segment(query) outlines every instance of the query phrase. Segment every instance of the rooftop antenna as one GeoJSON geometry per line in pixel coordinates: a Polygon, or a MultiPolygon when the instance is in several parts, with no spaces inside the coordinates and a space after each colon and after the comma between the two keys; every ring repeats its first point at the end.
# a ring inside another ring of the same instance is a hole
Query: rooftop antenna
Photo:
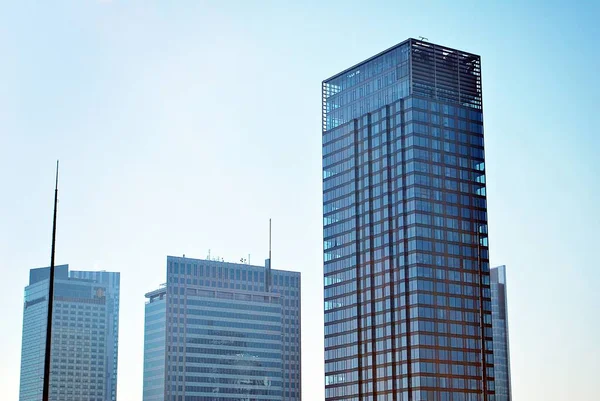
{"type": "Polygon", "coordinates": [[[419,39],[422,41],[429,41],[429,39],[425,37],[421,36],[419,36],[419,39]]]}
{"type": "Polygon", "coordinates": [[[272,227],[271,222],[271,217],[269,220],[269,257],[268,268],[266,269],[265,280],[265,288],[266,292],[270,292],[271,280],[272,257],[271,246],[272,231],[271,228],[272,227]]]}
{"type": "Polygon", "coordinates": [[[53,226],[52,236],[51,259],[49,281],[48,304],[46,335],[43,384],[43,401],[49,401],[49,385],[50,373],[51,351],[52,318],[53,312],[54,286],[55,264],[55,246],[56,232],[57,214],[58,192],[59,162],[57,159],[56,170],[55,192],[54,203],[53,226]]]}

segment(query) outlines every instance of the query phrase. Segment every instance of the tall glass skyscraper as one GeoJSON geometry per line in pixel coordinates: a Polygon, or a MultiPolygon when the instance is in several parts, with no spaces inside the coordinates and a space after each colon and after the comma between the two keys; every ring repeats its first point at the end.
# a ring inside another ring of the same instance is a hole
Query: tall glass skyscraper
{"type": "Polygon", "coordinates": [[[495,391],[484,153],[480,56],[421,40],[409,39],[327,79],[322,83],[323,107],[323,176],[325,339],[325,391],[327,400],[362,401],[495,401],[495,391]]]}
{"type": "Polygon", "coordinates": [[[494,351],[495,364],[496,401],[512,401],[511,390],[510,357],[508,322],[507,315],[508,310],[507,303],[506,278],[506,269],[504,265],[491,269],[492,316],[493,331],[494,351]]]}
{"type": "MultiPolygon", "coordinates": [[[[117,388],[118,330],[119,308],[120,274],[108,272],[69,271],[68,265],[56,266],[52,334],[50,388],[50,400],[55,401],[115,401],[117,388]]],[[[31,269],[29,284],[25,289],[22,350],[21,360],[20,401],[38,401],[42,399],[42,394],[48,301],[49,268],[31,269]]]]}
{"type": "Polygon", "coordinates": [[[270,261],[266,260],[266,267],[218,261],[168,256],[167,261],[167,285],[147,294],[144,346],[144,401],[246,401],[250,400],[279,401],[301,401],[300,288],[300,273],[270,269],[270,261]]]}

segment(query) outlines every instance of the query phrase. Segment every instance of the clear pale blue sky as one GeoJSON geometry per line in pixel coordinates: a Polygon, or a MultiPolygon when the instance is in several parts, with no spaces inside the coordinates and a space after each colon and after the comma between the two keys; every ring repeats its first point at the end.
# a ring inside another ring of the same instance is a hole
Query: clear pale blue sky
{"type": "Polygon", "coordinates": [[[261,263],[267,255],[268,217],[274,218],[273,260],[276,267],[303,272],[303,388],[305,401],[323,399],[320,83],[325,78],[409,37],[427,36],[431,41],[482,55],[491,259],[493,264],[507,264],[514,401],[596,400],[600,355],[600,268],[596,252],[600,222],[600,184],[598,114],[600,102],[599,2],[442,2],[200,1],[72,1],[6,1],[0,9],[0,266],[2,277],[0,334],[0,386],[3,400],[18,398],[23,291],[30,268],[49,264],[54,162],[62,160],[57,259],[75,269],[102,269],[122,272],[119,377],[119,400],[141,400],[144,293],[164,282],[166,254],[206,257],[208,250],[233,262],[250,253],[253,263],[261,263]]]}

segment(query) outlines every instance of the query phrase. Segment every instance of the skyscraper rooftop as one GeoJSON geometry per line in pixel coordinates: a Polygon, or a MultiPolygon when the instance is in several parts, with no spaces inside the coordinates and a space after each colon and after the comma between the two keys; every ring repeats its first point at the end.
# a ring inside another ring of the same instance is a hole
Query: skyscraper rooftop
{"type": "Polygon", "coordinates": [[[325,131],[366,113],[410,95],[417,95],[476,109],[482,109],[481,78],[480,56],[474,54],[416,39],[408,39],[323,81],[323,125],[325,131]]]}

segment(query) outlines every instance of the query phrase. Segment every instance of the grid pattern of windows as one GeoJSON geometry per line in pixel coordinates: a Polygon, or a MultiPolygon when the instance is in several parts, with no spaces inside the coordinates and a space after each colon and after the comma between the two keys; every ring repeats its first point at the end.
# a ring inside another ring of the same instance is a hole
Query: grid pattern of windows
{"type": "Polygon", "coordinates": [[[282,314],[281,327],[283,335],[283,368],[282,372],[283,384],[283,401],[299,401],[302,399],[301,394],[301,333],[300,304],[301,300],[300,295],[301,291],[300,274],[296,272],[272,270],[272,281],[270,287],[271,291],[281,295],[282,314]]]}
{"type": "MultiPolygon", "coordinates": [[[[50,399],[54,401],[104,401],[113,399],[111,376],[114,371],[116,377],[116,362],[110,358],[116,342],[110,329],[118,318],[118,312],[114,308],[114,297],[118,298],[119,273],[97,272],[108,277],[105,281],[97,277],[82,278],[91,272],[68,272],[68,265],[56,266],[55,293],[53,314],[50,389],[50,399]]],[[[20,401],[41,401],[46,328],[48,284],[49,268],[33,269],[30,275],[30,284],[25,290],[23,337],[20,395],[20,401]]]]}
{"type": "Polygon", "coordinates": [[[410,48],[407,43],[393,49],[380,56],[367,61],[343,75],[324,82],[323,87],[323,130],[330,130],[351,120],[407,96],[409,92],[409,52],[410,48]]]}
{"type": "Polygon", "coordinates": [[[491,269],[490,275],[491,279],[492,305],[492,315],[495,368],[496,374],[495,378],[496,384],[496,401],[512,401],[511,388],[509,335],[507,315],[506,276],[506,270],[505,266],[500,266],[491,269]]]}
{"type": "Polygon", "coordinates": [[[179,297],[179,325],[171,325],[171,346],[184,345],[185,395],[186,399],[196,396],[208,397],[217,392],[222,397],[258,397],[267,400],[281,399],[282,387],[281,307],[279,297],[261,296],[262,300],[249,298],[242,303],[234,299],[234,293],[222,290],[214,292],[186,291],[185,297],[179,297]],[[182,342],[182,333],[186,340],[182,342]]]}
{"type": "Polygon", "coordinates": [[[165,356],[166,334],[166,287],[145,295],[150,300],[146,303],[145,310],[144,343],[144,362],[143,385],[143,401],[163,401],[165,394],[165,356]]]}
{"type": "Polygon", "coordinates": [[[148,391],[144,393],[144,400],[149,401],[163,389],[164,399],[171,401],[231,401],[235,400],[296,401],[301,399],[300,354],[300,273],[270,269],[270,260],[266,261],[267,267],[168,256],[166,287],[148,294],[145,347],[154,359],[145,364],[144,383],[148,391]],[[164,302],[164,311],[149,312],[155,302],[164,302]],[[163,382],[157,381],[161,357],[164,362],[163,382]],[[162,351],[156,342],[163,332],[165,336],[165,347],[162,351]],[[162,312],[165,320],[154,321],[162,312]]]}
{"type": "Polygon", "coordinates": [[[44,369],[44,360],[48,306],[47,302],[48,288],[48,280],[31,284],[25,288],[25,297],[23,319],[22,348],[21,357],[20,388],[19,401],[39,401],[42,397],[42,388],[44,369]]]}
{"type": "Polygon", "coordinates": [[[117,371],[118,365],[119,323],[120,291],[120,274],[116,273],[101,271],[72,271],[69,277],[97,282],[105,285],[106,291],[106,355],[107,364],[105,374],[105,380],[104,384],[105,388],[106,399],[112,401],[116,401],[117,397],[117,371]]]}
{"type": "Polygon", "coordinates": [[[103,296],[89,299],[83,304],[80,299],[60,297],[57,290],[55,298],[52,335],[51,389],[50,398],[54,400],[86,400],[103,401],[109,398],[105,389],[107,365],[106,350],[106,300],[103,296]]]}
{"type": "MultiPolygon", "coordinates": [[[[328,124],[330,111],[324,110],[323,152],[325,363],[326,400],[494,401],[494,377],[483,141],[482,112],[470,106],[415,96],[406,96],[342,122],[328,124]]],[[[355,86],[342,83],[364,67],[362,63],[324,83],[324,99],[330,96],[325,90],[334,81],[338,96],[355,86]]],[[[376,64],[388,54],[381,54],[363,64],[376,64]]],[[[383,62],[382,74],[394,67],[383,62]]]]}

